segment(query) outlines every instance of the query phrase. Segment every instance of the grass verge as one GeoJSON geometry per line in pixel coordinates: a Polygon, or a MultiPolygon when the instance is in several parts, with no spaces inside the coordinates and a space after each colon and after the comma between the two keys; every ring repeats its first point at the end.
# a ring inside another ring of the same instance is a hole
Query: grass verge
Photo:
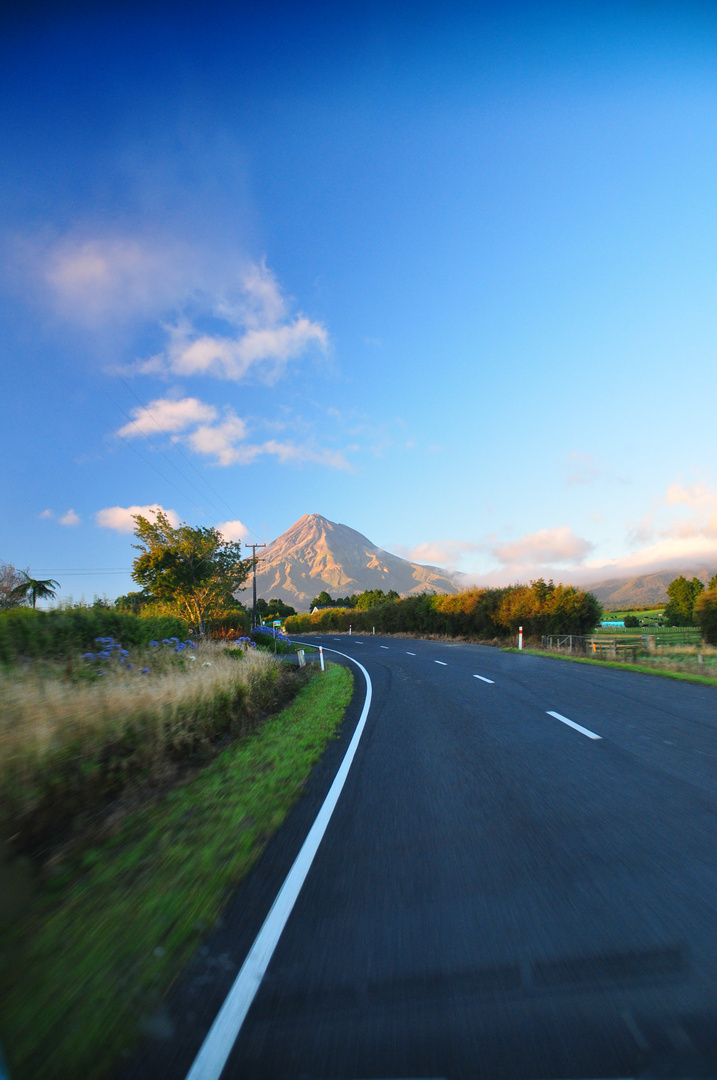
{"type": "Polygon", "coordinates": [[[0,1032],[12,1080],[100,1080],[135,1041],[207,929],[213,925],[232,891],[255,863],[271,834],[279,827],[327,743],[336,734],[353,691],[349,669],[329,663],[325,675],[313,677],[286,709],[243,740],[231,744],[189,783],[170,792],[161,803],[132,814],[113,838],[84,852],[80,866],[58,867],[55,876],[41,887],[6,876],[18,867],[6,867],[0,893],[9,885],[22,907],[22,918],[3,933],[0,955],[0,1032]]]}
{"type": "MultiPolygon", "coordinates": [[[[696,683],[704,685],[717,686],[717,679],[683,672],[679,672],[620,661],[608,660],[599,660],[583,657],[570,656],[564,654],[535,649],[522,649],[523,653],[530,655],[562,660],[570,662],[602,667],[606,667],[696,683]]],[[[515,653],[522,652],[517,647],[504,647],[502,651],[515,653]]]]}

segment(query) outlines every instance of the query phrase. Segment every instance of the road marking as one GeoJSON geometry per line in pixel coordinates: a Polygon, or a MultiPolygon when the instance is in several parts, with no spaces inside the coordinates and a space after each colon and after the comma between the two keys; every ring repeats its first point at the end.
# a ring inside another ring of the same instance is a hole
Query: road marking
{"type": "Polygon", "coordinates": [[[407,655],[416,656],[416,653],[408,651],[407,650],[407,655]]]}
{"type": "Polygon", "coordinates": [[[434,663],[439,664],[443,666],[448,666],[447,663],[448,662],[443,662],[438,660],[434,660],[434,663]]]}
{"type": "Polygon", "coordinates": [[[480,675],[478,675],[474,674],[474,678],[478,679],[486,683],[493,684],[494,684],[494,680],[489,679],[480,675]]]}
{"type": "Polygon", "coordinates": [[[333,640],[338,641],[342,641],[342,639],[335,636],[333,640]]]}
{"type": "Polygon", "coordinates": [[[381,645],[380,648],[388,650],[389,648],[389,647],[381,645]]]}
{"type": "MultiPolygon", "coordinates": [[[[366,679],[366,696],[359,721],[338,772],[310,830],[263,924],[225,1001],[216,1017],[185,1080],[219,1080],[221,1074],[252,1003],[311,866],[339,798],[364,730],[372,698],[372,684],[368,673],[362,665],[347,654],[324,648],[328,652],[333,652],[346,658],[360,669],[366,679]]],[[[298,641],[300,645],[311,644],[298,641]]]]}
{"type": "Polygon", "coordinates": [[[555,711],[547,711],[547,714],[553,717],[583,734],[589,738],[595,740],[601,740],[602,737],[574,722],[555,711]]]}
{"type": "Polygon", "coordinates": [[[363,642],[361,641],[356,641],[353,643],[358,644],[363,644],[363,642]]]}

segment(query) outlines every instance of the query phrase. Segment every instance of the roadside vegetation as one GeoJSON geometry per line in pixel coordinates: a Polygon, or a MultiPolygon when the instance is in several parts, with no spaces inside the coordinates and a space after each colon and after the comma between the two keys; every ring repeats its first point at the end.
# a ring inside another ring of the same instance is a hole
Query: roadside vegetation
{"type": "MultiPolygon", "coordinates": [[[[326,674],[303,674],[304,685],[288,708],[239,737],[230,737],[202,769],[196,769],[153,801],[119,816],[101,837],[59,850],[42,868],[28,858],[0,864],[0,896],[16,901],[5,905],[0,952],[0,1036],[13,1080],[67,1080],[68,1076],[97,1080],[106,1076],[140,1036],[162,1024],[161,1000],[182,968],[291,807],[329,739],[336,735],[352,691],[351,673],[345,668],[328,664],[326,674]]],[[[281,676],[275,672],[281,665],[260,651],[219,658],[199,650],[192,670],[175,668],[173,658],[142,708],[166,719],[165,702],[182,721],[168,727],[183,749],[196,738],[185,739],[181,726],[199,719],[200,742],[215,733],[208,702],[238,700],[238,734],[249,717],[258,721],[281,676]],[[179,709],[188,699],[204,702],[203,708],[179,709]]],[[[37,718],[24,721],[46,747],[45,732],[36,732],[37,718]]],[[[95,735],[89,737],[89,760],[95,760],[95,735]]],[[[84,724],[93,732],[95,723],[87,713],[84,724]]]]}
{"type": "Polygon", "coordinates": [[[523,626],[525,635],[563,632],[581,634],[590,632],[600,620],[602,608],[593,595],[571,586],[558,585],[541,579],[530,584],[490,589],[467,589],[455,595],[424,594],[402,598],[383,597],[369,607],[328,608],[312,614],[293,616],[284,620],[287,634],[334,630],[367,632],[409,634],[456,637],[501,642],[516,634],[519,626],[523,626]]]}

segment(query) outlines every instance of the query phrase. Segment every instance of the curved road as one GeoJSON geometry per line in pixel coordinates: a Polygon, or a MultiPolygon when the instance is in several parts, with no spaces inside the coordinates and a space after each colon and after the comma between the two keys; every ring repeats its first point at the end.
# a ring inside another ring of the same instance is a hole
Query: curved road
{"type": "MultiPolygon", "coordinates": [[[[315,635],[305,639],[359,659],[371,678],[371,709],[341,796],[221,1077],[347,1079],[384,1077],[529,1078],[717,1075],[717,689],[469,645],[354,635],[315,635]]],[[[285,823],[173,997],[166,1017],[125,1077],[186,1076],[327,793],[360,715],[365,681],[355,668],[357,690],[341,737],[312,776],[306,796],[285,823]]]]}

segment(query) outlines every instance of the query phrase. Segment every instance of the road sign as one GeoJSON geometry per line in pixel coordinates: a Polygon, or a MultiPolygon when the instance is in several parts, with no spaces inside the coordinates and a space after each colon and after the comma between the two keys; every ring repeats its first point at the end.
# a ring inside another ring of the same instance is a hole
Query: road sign
{"type": "Polygon", "coordinates": [[[275,627],[279,627],[282,625],[282,621],[279,619],[274,619],[272,625],[275,627]]]}

